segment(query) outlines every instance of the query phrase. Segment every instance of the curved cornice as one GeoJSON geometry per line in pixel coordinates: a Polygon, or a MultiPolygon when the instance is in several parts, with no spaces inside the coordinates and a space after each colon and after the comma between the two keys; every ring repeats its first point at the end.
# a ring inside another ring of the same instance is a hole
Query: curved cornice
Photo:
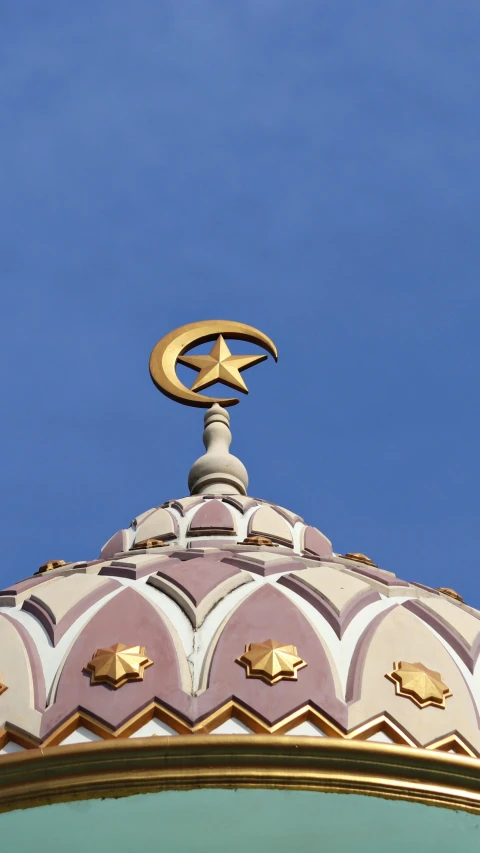
{"type": "Polygon", "coordinates": [[[57,802],[96,798],[117,797],[169,789],[251,787],[292,789],[370,795],[406,800],[480,813],[480,760],[423,749],[412,749],[404,746],[326,738],[260,735],[198,735],[114,740],[70,746],[53,747],[47,750],[32,749],[2,757],[2,773],[0,779],[0,808],[2,812],[57,802]]]}

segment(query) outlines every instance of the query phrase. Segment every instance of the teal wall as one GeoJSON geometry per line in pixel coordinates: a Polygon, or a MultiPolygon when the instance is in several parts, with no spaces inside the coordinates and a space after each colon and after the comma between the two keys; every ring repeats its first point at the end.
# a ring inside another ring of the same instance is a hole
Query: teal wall
{"type": "Polygon", "coordinates": [[[480,817],[451,810],[369,797],[308,792],[242,789],[236,791],[216,790],[173,791],[135,796],[116,800],[96,800],[59,804],[0,815],[1,853],[103,853],[240,853],[389,853],[468,853],[480,850],[480,817]]]}

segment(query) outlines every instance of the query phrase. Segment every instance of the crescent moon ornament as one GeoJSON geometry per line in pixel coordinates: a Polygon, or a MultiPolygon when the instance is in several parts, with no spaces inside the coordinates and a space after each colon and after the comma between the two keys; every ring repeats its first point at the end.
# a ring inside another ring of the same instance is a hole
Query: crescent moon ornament
{"type": "Polygon", "coordinates": [[[278,357],[276,346],[268,336],[251,326],[235,321],[212,320],[185,325],[169,333],[156,344],[150,356],[150,375],[157,388],[168,397],[186,405],[208,408],[215,403],[225,407],[239,403],[239,398],[220,398],[203,395],[199,391],[217,382],[221,382],[248,394],[248,390],[241,375],[242,371],[266,359],[268,355],[235,355],[231,353],[225,339],[248,341],[262,347],[277,361],[278,357]],[[199,372],[190,390],[179,379],[176,373],[177,362],[186,365],[199,372]],[[193,348],[207,341],[216,341],[209,355],[186,355],[193,348]]]}

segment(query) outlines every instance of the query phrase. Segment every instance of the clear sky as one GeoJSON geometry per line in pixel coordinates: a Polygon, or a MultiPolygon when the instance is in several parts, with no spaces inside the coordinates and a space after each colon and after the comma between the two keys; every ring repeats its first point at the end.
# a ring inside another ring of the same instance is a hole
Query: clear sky
{"type": "Polygon", "coordinates": [[[399,576],[437,586],[452,586],[479,608],[479,306],[480,106],[478,94],[480,5],[474,0],[348,0],[145,0],[85,3],[5,0],[0,6],[1,164],[1,334],[3,584],[33,573],[44,560],[95,558],[105,540],[137,514],[170,498],[186,495],[188,467],[201,452],[202,411],[177,405],[157,393],[148,375],[148,357],[155,342],[174,327],[196,320],[223,317],[256,325],[275,340],[281,356],[245,373],[251,395],[231,411],[235,453],[248,465],[252,494],[291,508],[328,535],[337,552],[360,551],[399,576]]]}

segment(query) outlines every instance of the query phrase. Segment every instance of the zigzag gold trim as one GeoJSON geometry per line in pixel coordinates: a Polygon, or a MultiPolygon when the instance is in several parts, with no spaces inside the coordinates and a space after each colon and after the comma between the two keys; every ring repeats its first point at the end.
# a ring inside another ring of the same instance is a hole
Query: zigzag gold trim
{"type": "Polygon", "coordinates": [[[452,751],[457,754],[468,756],[474,758],[478,758],[478,754],[473,749],[467,742],[455,734],[451,734],[426,745],[426,749],[448,752],[452,751]]]}
{"type": "Polygon", "coordinates": [[[20,746],[26,750],[39,747],[41,744],[41,740],[18,729],[14,726],[7,724],[0,732],[0,749],[3,749],[10,741],[20,746]]]}
{"type": "Polygon", "coordinates": [[[394,743],[415,748],[419,748],[419,744],[413,739],[397,724],[386,715],[383,714],[360,725],[344,736],[351,740],[367,740],[380,732],[388,736],[394,743]]]}
{"type": "Polygon", "coordinates": [[[40,744],[44,747],[58,746],[67,737],[80,727],[84,727],[104,740],[114,740],[120,738],[128,738],[154,718],[157,718],[182,735],[192,734],[193,730],[178,717],[171,712],[156,703],[152,703],[132,717],[117,730],[107,726],[85,711],[79,711],[75,713],[65,721],[40,744]]]}
{"type": "MultiPolygon", "coordinates": [[[[135,733],[155,717],[167,725],[181,736],[208,736],[229,719],[239,720],[256,734],[270,736],[285,735],[302,723],[308,721],[318,728],[320,736],[358,742],[366,741],[381,731],[396,744],[420,750],[420,745],[387,715],[383,714],[361,724],[348,732],[343,730],[310,705],[304,706],[270,726],[261,718],[235,700],[230,700],[193,727],[162,705],[153,702],[132,717],[117,729],[113,729],[85,711],[77,711],[64,721],[42,741],[8,724],[0,733],[0,750],[11,740],[27,750],[38,748],[51,748],[62,744],[65,739],[79,728],[84,727],[105,741],[135,737],[135,733]]],[[[476,750],[455,733],[451,733],[425,746],[427,750],[448,753],[453,749],[457,754],[477,758],[476,750]]],[[[0,756],[0,767],[4,762],[4,756],[0,756]]]]}
{"type": "Polygon", "coordinates": [[[344,733],[319,712],[307,705],[294,712],[272,726],[268,725],[258,716],[234,700],[231,700],[197,725],[192,730],[194,734],[209,734],[223,723],[232,718],[237,719],[250,728],[254,732],[260,734],[284,734],[301,723],[308,720],[318,727],[322,734],[332,737],[345,737],[344,733]]]}

